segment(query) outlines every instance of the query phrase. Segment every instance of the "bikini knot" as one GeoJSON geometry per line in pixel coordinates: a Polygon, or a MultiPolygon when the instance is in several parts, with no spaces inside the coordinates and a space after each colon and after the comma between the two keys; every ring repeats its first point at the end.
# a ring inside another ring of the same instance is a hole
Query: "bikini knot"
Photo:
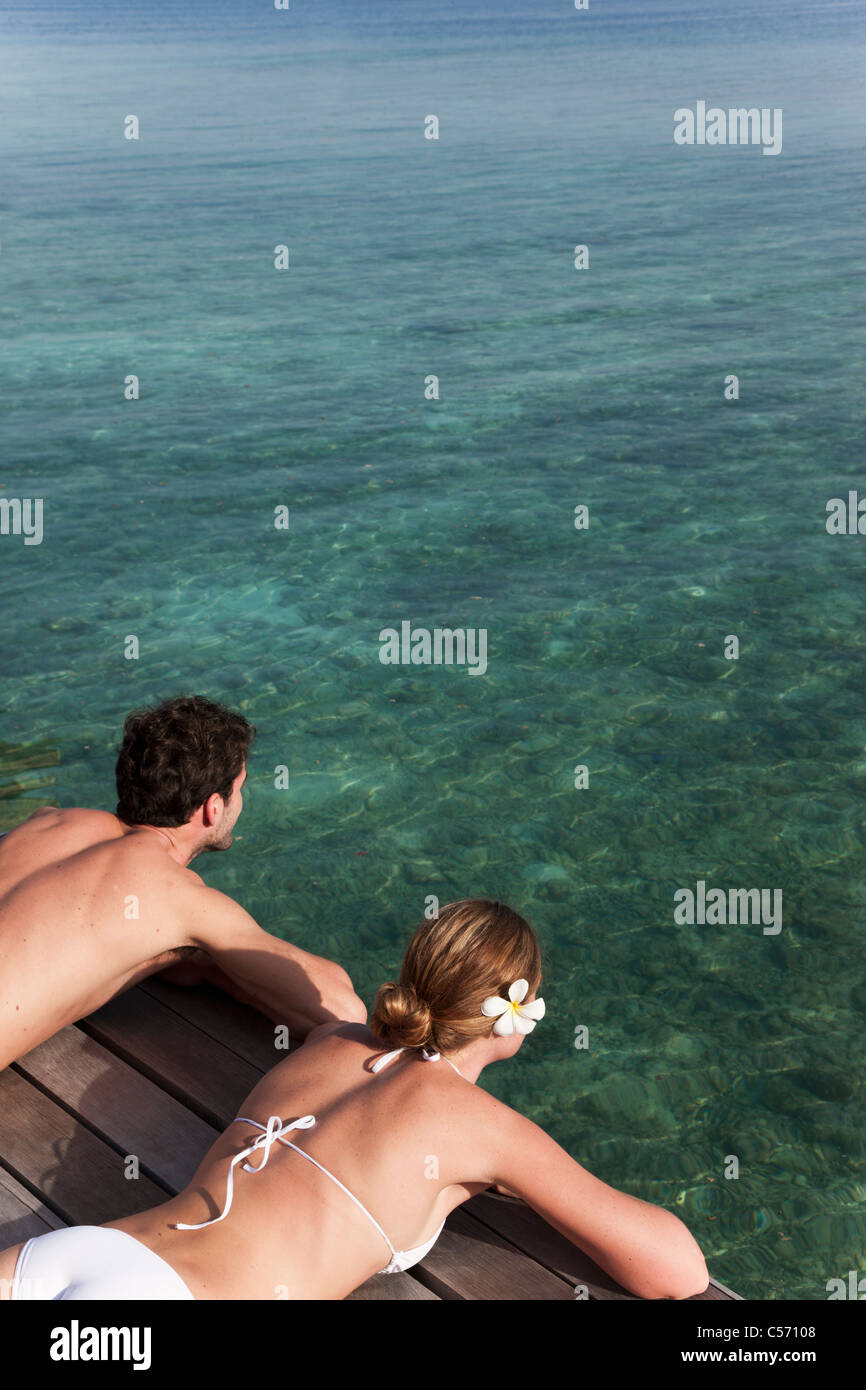
{"type": "Polygon", "coordinates": [[[252,1166],[249,1162],[244,1162],[243,1167],[246,1172],[257,1172],[264,1168],[267,1163],[273,1143],[286,1133],[294,1129],[307,1129],[315,1125],[315,1117],[311,1114],[293,1122],[284,1122],[280,1116],[270,1116],[263,1132],[250,1147],[250,1152],[261,1149],[263,1151],[260,1163],[252,1166]]]}

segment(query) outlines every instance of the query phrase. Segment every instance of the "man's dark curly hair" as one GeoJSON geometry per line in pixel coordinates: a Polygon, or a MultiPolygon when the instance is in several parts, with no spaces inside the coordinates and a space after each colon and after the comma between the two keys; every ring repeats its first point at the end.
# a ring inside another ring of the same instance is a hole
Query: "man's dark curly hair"
{"type": "Polygon", "coordinates": [[[256,730],[240,715],[201,696],[184,696],[166,701],[152,710],[133,711],[126,719],[116,766],[117,818],[129,825],[143,824],[173,828],[184,825],[213,793],[228,801],[235,780],[241,771],[256,730]]]}

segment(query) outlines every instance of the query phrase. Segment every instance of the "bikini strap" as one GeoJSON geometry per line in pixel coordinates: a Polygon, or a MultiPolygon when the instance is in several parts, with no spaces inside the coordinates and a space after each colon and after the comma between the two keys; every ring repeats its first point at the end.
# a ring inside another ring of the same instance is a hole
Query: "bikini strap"
{"type": "Polygon", "coordinates": [[[382,1236],[390,1251],[392,1258],[396,1258],[397,1254],[387,1234],[369,1211],[351,1191],[327,1169],[308,1153],[287,1141],[285,1141],[290,1148],[313,1164],[347,1195],[366,1216],[382,1236]]]}
{"type": "Polygon", "coordinates": [[[207,1221],[195,1224],[175,1223],[172,1229],[183,1230],[193,1230],[202,1229],[225,1219],[231,1208],[233,1197],[234,1167],[257,1150],[263,1150],[262,1160],[255,1166],[243,1161],[244,1170],[253,1173],[260,1172],[266,1165],[274,1142],[278,1141],[291,1148],[296,1148],[282,1136],[296,1129],[310,1129],[317,1121],[312,1114],[291,1122],[285,1122],[278,1116],[271,1116],[265,1126],[254,1120],[239,1116],[231,1123],[244,1122],[263,1132],[252,1144],[235,1155],[231,1161],[227,1177],[226,1200],[224,1208],[220,1215],[207,1221]]]}
{"type": "Polygon", "coordinates": [[[432,1061],[445,1060],[461,1078],[462,1074],[453,1062],[447,1057],[443,1057],[441,1053],[428,1053],[422,1049],[422,1058],[426,1061],[432,1061]]]}
{"type": "Polygon", "coordinates": [[[371,1070],[376,1073],[380,1070],[392,1060],[406,1049],[402,1047],[393,1050],[384,1055],[374,1063],[372,1065],[371,1070]]]}
{"type": "MultiPolygon", "coordinates": [[[[390,1062],[394,1058],[407,1049],[404,1046],[393,1050],[389,1052],[372,1064],[371,1071],[377,1072],[390,1062]]],[[[425,1061],[436,1061],[440,1060],[442,1055],[438,1052],[429,1053],[426,1049],[421,1049],[421,1058],[425,1061]]],[[[445,1059],[456,1073],[461,1076],[463,1075],[447,1057],[445,1059]]]]}

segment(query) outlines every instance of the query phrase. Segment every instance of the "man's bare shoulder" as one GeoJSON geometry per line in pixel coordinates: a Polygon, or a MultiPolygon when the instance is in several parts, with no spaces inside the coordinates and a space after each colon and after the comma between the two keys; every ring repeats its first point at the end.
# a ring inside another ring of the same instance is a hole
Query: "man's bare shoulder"
{"type": "Polygon", "coordinates": [[[71,856],[98,845],[121,840],[125,833],[124,828],[115,816],[108,812],[86,808],[62,808],[48,806],[38,808],[25,820],[9,831],[0,843],[0,852],[7,865],[13,862],[20,871],[26,872],[71,856]]]}
{"type": "Polygon", "coordinates": [[[239,903],[229,895],[209,885],[193,870],[187,868],[181,872],[187,889],[186,904],[192,920],[204,934],[210,936],[243,929],[262,932],[261,928],[239,903]]]}
{"type": "Polygon", "coordinates": [[[51,806],[43,806],[35,810],[9,834],[15,834],[24,831],[42,834],[51,830],[66,829],[86,834],[92,831],[95,839],[122,835],[125,831],[116,816],[106,811],[80,807],[62,808],[51,806]]]}

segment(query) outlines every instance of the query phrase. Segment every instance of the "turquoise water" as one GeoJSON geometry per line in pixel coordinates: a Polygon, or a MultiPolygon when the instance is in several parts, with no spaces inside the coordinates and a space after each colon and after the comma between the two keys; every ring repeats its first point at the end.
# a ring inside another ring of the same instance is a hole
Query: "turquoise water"
{"type": "Polygon", "coordinates": [[[499,896],[529,916],[544,942],[548,1015],[511,1064],[484,1074],[483,1085],[530,1115],[602,1180],[677,1211],[699,1239],[713,1274],[749,1298],[822,1298],[827,1280],[864,1270],[863,1090],[866,716],[863,706],[864,538],[826,534],[825,502],[863,485],[863,11],[852,4],[594,3],[586,15],[549,0],[520,5],[329,3],[282,12],[236,0],[232,4],[0,7],[7,70],[1,88],[0,315],[3,349],[1,496],[44,498],[43,544],[0,535],[4,604],[0,829],[44,801],[113,807],[113,754],[125,712],[184,689],[237,706],[259,727],[237,847],[196,865],[275,933],[344,963],[366,1001],[393,974],[427,897],[499,896]],[[698,102],[783,108],[784,150],[675,147],[672,112],[698,102]],[[404,621],[488,630],[488,672],[381,665],[378,632],[404,621]],[[782,889],[785,925],[676,926],[673,893],[696,884],[782,889]],[[141,118],[140,142],[121,138],[127,113],[141,118]],[[590,271],[571,267],[578,242],[590,244],[590,271]],[[728,373],[740,375],[740,401],[722,399],[728,373]],[[141,400],[123,399],[126,374],[140,376],[141,400]],[[291,270],[273,270],[277,244],[290,246],[291,270]],[[291,508],[289,533],[273,529],[276,505],[291,508]],[[442,122],[439,142],[422,138],[428,113],[442,122]],[[579,502],[591,507],[588,531],[572,526],[579,502]],[[440,377],[440,400],[423,399],[429,373],[440,377]],[[589,766],[590,787],[574,789],[575,765],[589,766]],[[740,660],[723,657],[730,633],[740,636],[740,660]],[[273,787],[278,764],[290,767],[289,790],[273,787]],[[590,1028],[589,1050],[572,1046],[579,1024],[590,1028]],[[725,1179],[726,1155],[739,1156],[740,1178],[725,1179]],[[139,660],[124,659],[127,635],[139,637],[139,660]]]}

